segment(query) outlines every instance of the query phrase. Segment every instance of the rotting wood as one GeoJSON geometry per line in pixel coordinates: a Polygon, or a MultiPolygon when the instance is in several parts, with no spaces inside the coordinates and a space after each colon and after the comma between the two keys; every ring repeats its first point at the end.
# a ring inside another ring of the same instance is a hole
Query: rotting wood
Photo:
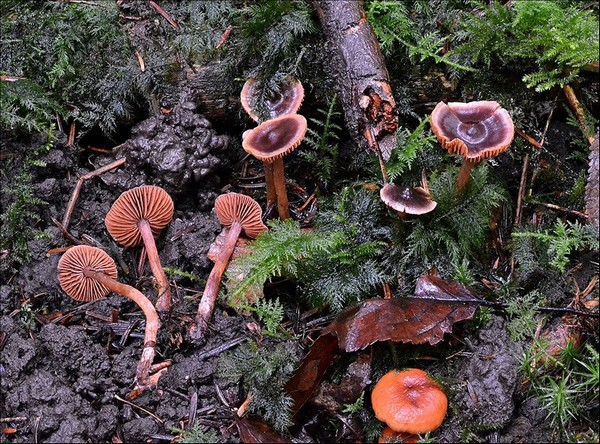
{"type": "Polygon", "coordinates": [[[330,47],[331,59],[331,71],[336,79],[345,117],[346,125],[351,135],[364,150],[372,150],[373,145],[369,143],[369,132],[371,128],[381,150],[384,160],[388,161],[395,144],[395,133],[398,127],[397,109],[390,85],[388,72],[376,38],[366,18],[363,6],[363,1],[347,0],[330,1],[326,0],[309,0],[317,14],[330,47]]]}

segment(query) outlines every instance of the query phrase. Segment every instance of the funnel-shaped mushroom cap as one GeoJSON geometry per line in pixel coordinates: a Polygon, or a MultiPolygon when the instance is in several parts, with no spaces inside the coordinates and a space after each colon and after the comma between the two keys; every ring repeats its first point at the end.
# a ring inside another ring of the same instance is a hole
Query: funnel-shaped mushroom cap
{"type": "Polygon", "coordinates": [[[444,420],[447,410],[448,403],[446,395],[436,383],[428,377],[426,373],[419,369],[410,369],[399,372],[391,371],[387,373],[378,381],[373,390],[371,397],[373,410],[377,418],[388,425],[391,429],[397,432],[405,432],[414,434],[430,432],[438,428],[444,420]]]}
{"type": "Polygon", "coordinates": [[[401,188],[388,183],[380,191],[380,196],[383,202],[388,206],[397,211],[409,214],[420,215],[433,211],[437,207],[437,202],[431,200],[429,193],[421,187],[411,188],[401,188]]]}
{"type": "Polygon", "coordinates": [[[431,115],[430,122],[433,131],[441,145],[451,153],[458,153],[464,158],[476,161],[495,156],[506,150],[510,145],[514,137],[514,126],[511,118],[507,111],[494,101],[476,101],[467,103],[453,102],[446,104],[442,102],[438,103],[431,115]]]}
{"type": "Polygon", "coordinates": [[[138,228],[139,220],[147,220],[155,237],[172,219],[174,210],[173,200],[161,187],[145,185],[123,192],[113,204],[105,219],[106,226],[111,236],[122,245],[129,247],[141,245],[143,240],[138,228]]]}
{"type": "Polygon", "coordinates": [[[215,202],[215,210],[220,223],[224,226],[229,227],[233,223],[237,221],[242,225],[243,232],[250,238],[255,238],[262,232],[268,230],[262,221],[262,210],[259,204],[253,199],[248,196],[237,193],[229,193],[218,196],[215,202]]]}
{"type": "Polygon", "coordinates": [[[84,270],[86,269],[103,273],[109,277],[116,280],[117,276],[117,268],[112,258],[102,250],[98,248],[85,245],[79,245],[73,247],[66,251],[60,259],[58,265],[58,280],[63,290],[72,298],[78,301],[91,302],[99,299],[107,295],[110,291],[108,288],[94,279],[84,275],[84,270]]]}
{"type": "MultiPolygon", "coordinates": [[[[279,91],[266,98],[261,105],[268,117],[270,119],[297,112],[301,105],[304,97],[304,89],[300,81],[291,76],[287,76],[281,84],[279,91]]],[[[250,78],[245,83],[241,92],[241,103],[243,107],[253,120],[257,121],[261,120],[259,116],[259,107],[258,100],[260,92],[260,84],[255,78],[250,78]]]]}
{"type": "Polygon", "coordinates": [[[258,159],[267,162],[271,162],[276,159],[284,156],[295,149],[303,139],[307,129],[307,121],[303,116],[296,114],[292,114],[265,121],[255,128],[245,137],[242,143],[244,150],[258,159]]]}

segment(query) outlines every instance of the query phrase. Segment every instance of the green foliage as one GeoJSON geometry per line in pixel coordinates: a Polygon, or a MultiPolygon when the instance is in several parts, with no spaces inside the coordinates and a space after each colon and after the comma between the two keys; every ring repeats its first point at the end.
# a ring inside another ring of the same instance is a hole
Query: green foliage
{"type": "Polygon", "coordinates": [[[460,198],[456,197],[456,181],[457,171],[454,167],[442,172],[432,174],[429,184],[432,197],[438,204],[431,217],[423,217],[415,220],[412,231],[406,239],[404,262],[411,258],[426,259],[433,261],[442,259],[457,264],[461,263],[464,259],[472,258],[484,251],[489,231],[489,220],[493,210],[507,199],[502,187],[489,181],[489,171],[487,165],[483,164],[473,170],[471,180],[460,198]]]}
{"type": "Polygon", "coordinates": [[[285,221],[273,220],[269,222],[270,229],[248,244],[249,253],[233,259],[226,274],[225,284],[227,288],[229,301],[241,299],[248,291],[258,296],[255,289],[264,287],[265,282],[273,277],[286,276],[296,276],[299,268],[307,258],[329,253],[335,242],[334,236],[300,230],[298,222],[289,219],[285,221]],[[236,279],[236,275],[243,275],[244,279],[241,283],[236,279]],[[235,270],[233,275],[230,270],[235,270]]]}
{"type": "Polygon", "coordinates": [[[564,222],[558,219],[551,231],[546,230],[540,231],[513,231],[512,236],[513,240],[516,244],[515,251],[515,257],[520,263],[524,263],[526,267],[530,264],[541,258],[548,264],[563,272],[569,262],[568,256],[574,251],[587,248],[593,250],[598,250],[599,246],[598,234],[595,228],[591,225],[582,225],[578,222],[564,222]],[[534,239],[546,245],[547,249],[545,255],[537,256],[532,252],[532,248],[523,248],[523,245],[519,245],[522,239],[534,239]]]}
{"type": "Polygon", "coordinates": [[[282,432],[288,429],[292,424],[290,409],[293,403],[292,398],[284,391],[284,385],[291,376],[298,358],[290,347],[284,343],[260,347],[255,344],[251,343],[241,345],[233,351],[225,354],[220,358],[218,368],[218,375],[228,381],[241,384],[246,394],[252,393],[252,399],[249,406],[249,411],[259,415],[271,424],[276,431],[282,432]]]}
{"type": "MultiPolygon", "coordinates": [[[[547,345],[538,340],[533,342],[524,352],[520,359],[520,371],[530,383],[530,392],[538,398],[553,427],[563,439],[568,440],[570,428],[576,424],[584,421],[593,421],[598,413],[598,399],[600,395],[600,360],[598,352],[589,342],[582,347],[569,346],[568,352],[571,356],[566,360],[562,354],[559,361],[551,361],[555,364],[551,368],[546,365],[540,365],[540,360],[545,354],[547,345]]],[[[594,433],[598,433],[597,428],[594,433]]]]}
{"type": "Polygon", "coordinates": [[[312,11],[306,2],[298,0],[284,1],[272,0],[254,2],[240,9],[233,17],[236,28],[236,35],[232,44],[232,50],[245,59],[254,61],[254,68],[249,76],[259,78],[263,80],[273,80],[272,86],[276,86],[277,81],[287,74],[295,75],[298,68],[299,61],[304,51],[302,39],[314,32],[316,27],[312,19],[312,11]]]}
{"type": "Polygon", "coordinates": [[[566,1],[521,1],[514,1],[512,8],[495,1],[491,6],[484,6],[483,13],[479,11],[472,13],[465,22],[464,37],[466,41],[452,52],[456,54],[466,55],[472,63],[482,62],[487,66],[505,66],[511,68],[519,65],[538,70],[524,75],[523,80],[528,87],[542,92],[558,85],[563,86],[573,81],[584,66],[598,60],[599,45],[598,32],[598,18],[590,11],[584,11],[566,1]]]}
{"type": "Polygon", "coordinates": [[[423,31],[413,19],[407,3],[387,0],[372,0],[367,2],[365,10],[367,18],[372,27],[381,47],[382,52],[387,56],[391,55],[397,43],[404,48],[411,63],[415,64],[430,59],[437,63],[443,63],[457,70],[475,71],[473,68],[457,63],[451,59],[448,54],[440,55],[444,46],[445,38],[437,30],[423,31]]]}
{"type": "Polygon", "coordinates": [[[390,158],[386,164],[389,179],[392,183],[396,179],[410,170],[415,160],[424,152],[429,150],[433,150],[436,139],[429,127],[429,115],[425,118],[420,120],[418,125],[412,132],[405,128],[399,128],[396,132],[396,145],[391,154],[390,158]]]}
{"type": "Polygon", "coordinates": [[[171,432],[179,434],[179,436],[173,441],[177,443],[188,444],[207,444],[220,442],[218,436],[214,431],[205,431],[199,423],[195,423],[189,430],[183,430],[176,428],[171,428],[171,432]]]}
{"type": "Polygon", "coordinates": [[[21,264],[25,263],[29,260],[28,242],[42,234],[34,227],[41,219],[39,212],[39,208],[47,203],[35,196],[32,184],[32,175],[29,165],[26,165],[18,174],[12,188],[4,189],[3,192],[10,196],[11,202],[4,208],[0,217],[2,224],[0,227],[0,249],[8,251],[11,261],[21,264]]]}
{"type": "Polygon", "coordinates": [[[165,273],[171,276],[183,277],[194,283],[200,285],[204,285],[206,282],[206,280],[201,278],[197,275],[193,273],[183,271],[183,270],[167,267],[163,267],[165,273]]]}
{"type": "Polygon", "coordinates": [[[352,414],[360,412],[364,407],[364,396],[365,392],[363,391],[354,403],[350,404],[345,404],[342,408],[342,413],[347,414],[352,414]]]}
{"type": "Polygon", "coordinates": [[[335,176],[338,153],[339,132],[343,129],[334,120],[340,118],[341,112],[336,109],[337,95],[334,95],[332,99],[328,101],[329,105],[327,110],[320,109],[316,110],[322,115],[324,120],[312,117],[308,120],[313,124],[308,128],[304,142],[307,148],[299,152],[300,156],[313,165],[318,179],[325,190],[329,188],[332,180],[335,176]],[[313,128],[312,125],[316,126],[318,130],[313,128]]]}
{"type": "Polygon", "coordinates": [[[371,292],[389,278],[390,261],[386,254],[391,232],[383,223],[383,205],[376,194],[363,189],[345,188],[325,203],[320,213],[315,219],[315,229],[311,232],[301,230],[297,222],[291,220],[271,222],[270,230],[248,244],[249,254],[232,260],[227,276],[228,301],[235,301],[248,292],[258,297],[257,290],[269,279],[277,276],[284,276],[298,283],[302,296],[314,306],[330,305],[332,311],[337,311],[362,298],[371,296],[371,292]],[[235,278],[239,275],[245,276],[241,283],[235,278]]]}
{"type": "Polygon", "coordinates": [[[255,313],[260,321],[265,325],[264,333],[273,337],[279,337],[277,330],[281,323],[284,315],[283,306],[280,304],[279,299],[272,300],[258,299],[251,305],[241,302],[235,302],[231,304],[232,307],[239,310],[244,310],[255,313]]]}
{"type": "Polygon", "coordinates": [[[503,298],[508,304],[506,311],[509,318],[509,322],[507,327],[512,340],[516,342],[521,341],[534,336],[535,330],[537,325],[537,321],[535,307],[541,305],[545,302],[542,295],[539,291],[535,290],[522,296],[514,294],[509,298],[503,298]]]}
{"type": "Polygon", "coordinates": [[[15,81],[0,81],[0,127],[8,131],[24,130],[28,132],[43,132],[51,127],[51,122],[55,115],[61,109],[58,105],[47,93],[41,86],[27,79],[20,79],[15,81]]]}

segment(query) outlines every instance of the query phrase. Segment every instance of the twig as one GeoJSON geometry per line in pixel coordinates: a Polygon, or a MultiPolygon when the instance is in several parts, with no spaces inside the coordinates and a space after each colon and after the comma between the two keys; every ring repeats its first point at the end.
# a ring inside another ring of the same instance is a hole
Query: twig
{"type": "Polygon", "coordinates": [[[53,217],[51,217],[52,222],[57,226],[65,238],[75,245],[79,245],[83,244],[83,242],[76,238],[66,230],[64,226],[57,220],[53,217]]]}
{"type": "Polygon", "coordinates": [[[373,130],[373,126],[369,125],[368,129],[365,133],[369,146],[372,150],[376,152],[382,174],[383,179],[385,184],[389,183],[388,173],[384,163],[383,157],[378,143],[373,130]]]}
{"type": "Polygon", "coordinates": [[[570,85],[563,85],[563,91],[568,103],[574,113],[584,135],[590,144],[594,143],[595,137],[590,132],[588,127],[586,123],[586,119],[585,115],[584,110],[576,96],[576,95],[573,89],[570,85]]]}
{"type": "Polygon", "coordinates": [[[23,422],[28,420],[28,417],[23,416],[20,416],[16,417],[8,417],[0,418],[0,422],[23,422]]]}
{"type": "Polygon", "coordinates": [[[76,185],[70,200],[68,204],[62,224],[63,229],[66,231],[68,228],[72,214],[74,210],[75,205],[80,193],[84,182],[89,179],[102,174],[106,172],[110,171],[121,166],[126,162],[126,158],[122,158],[109,164],[88,173],[79,177],[76,185]]]}
{"type": "Polygon", "coordinates": [[[315,193],[312,193],[306,200],[297,210],[299,212],[303,211],[315,198],[315,193]]]}
{"type": "Polygon", "coordinates": [[[173,20],[167,12],[156,3],[154,1],[150,0],[149,2],[150,6],[154,8],[161,16],[166,19],[168,23],[176,29],[179,29],[179,25],[173,20]]]}
{"type": "Polygon", "coordinates": [[[589,216],[583,213],[576,210],[573,210],[553,204],[541,202],[536,200],[534,200],[530,201],[534,204],[540,205],[555,210],[572,214],[585,219],[589,219],[589,216]]]}
{"type": "Polygon", "coordinates": [[[518,128],[515,127],[515,131],[518,134],[528,142],[535,147],[541,150],[543,148],[542,144],[531,137],[518,128]]]}
{"type": "Polygon", "coordinates": [[[157,416],[153,413],[144,408],[133,403],[127,400],[122,398],[115,394],[114,397],[116,399],[131,406],[140,410],[151,416],[154,419],[161,425],[163,425],[164,421],[162,420],[157,416]]]}
{"type": "Polygon", "coordinates": [[[522,217],[522,207],[526,189],[527,176],[530,156],[527,153],[523,161],[522,173],[521,174],[519,191],[517,200],[517,204],[515,216],[515,225],[520,225],[522,217]]]}
{"type": "Polygon", "coordinates": [[[198,355],[197,356],[198,361],[201,361],[217,355],[227,350],[240,344],[246,340],[245,336],[233,340],[227,343],[223,344],[205,352],[198,355]]]}

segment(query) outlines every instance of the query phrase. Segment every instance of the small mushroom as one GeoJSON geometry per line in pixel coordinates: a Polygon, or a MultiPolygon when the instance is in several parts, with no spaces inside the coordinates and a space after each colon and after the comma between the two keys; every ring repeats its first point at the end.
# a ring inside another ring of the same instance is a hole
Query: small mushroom
{"type": "Polygon", "coordinates": [[[446,395],[438,385],[423,371],[419,369],[408,369],[403,371],[391,371],[385,374],[376,384],[371,395],[372,407],[377,418],[381,421],[386,423],[393,431],[414,434],[418,434],[430,432],[438,428],[444,420],[447,410],[448,403],[446,395]]]}
{"type": "Polygon", "coordinates": [[[457,194],[462,193],[469,182],[472,169],[484,159],[494,157],[503,152],[510,146],[514,137],[514,125],[508,112],[495,101],[475,101],[466,103],[456,102],[438,103],[431,114],[430,120],[431,128],[441,145],[451,153],[460,154],[464,159],[457,180],[457,194]]]}
{"type": "Polygon", "coordinates": [[[380,197],[385,204],[398,212],[402,218],[406,214],[420,215],[428,213],[434,210],[437,206],[437,202],[433,201],[428,191],[421,187],[412,188],[408,187],[402,188],[390,183],[386,183],[380,191],[380,197]]]}
{"type": "Polygon", "coordinates": [[[305,135],[307,128],[307,121],[303,116],[296,114],[289,114],[280,117],[265,121],[247,134],[242,143],[244,150],[256,158],[266,163],[265,172],[270,165],[272,167],[274,187],[276,195],[279,218],[283,220],[290,218],[284,171],[283,156],[293,151],[301,142],[305,135]]]}
{"type": "Polygon", "coordinates": [[[101,249],[85,245],[78,245],[67,250],[60,259],[57,267],[59,283],[64,291],[72,298],[78,301],[91,302],[106,296],[111,290],[130,299],[140,307],[146,318],[144,341],[141,357],[137,366],[135,380],[137,387],[146,387],[151,385],[148,380],[151,365],[154,358],[157,334],[160,324],[157,313],[153,305],[141,292],[130,286],[117,281],[117,269],[113,260],[101,249]]]}
{"type": "Polygon", "coordinates": [[[404,443],[408,444],[417,443],[421,440],[418,434],[413,434],[401,432],[396,432],[389,427],[387,425],[382,431],[380,436],[377,442],[381,444],[396,443],[404,443]]]}
{"type": "Polygon", "coordinates": [[[122,193],[112,206],[105,219],[107,229],[111,236],[119,243],[127,247],[134,247],[143,244],[146,248],[149,264],[158,284],[158,297],[155,308],[160,311],[168,311],[171,306],[171,296],[168,278],[162,268],[154,237],[170,222],[173,216],[174,208],[172,199],[161,187],[145,185],[128,190],[122,193]]]}
{"type": "Polygon", "coordinates": [[[237,193],[229,193],[218,196],[215,202],[215,210],[220,223],[228,230],[222,245],[215,259],[215,263],[207,280],[203,295],[199,304],[195,320],[190,330],[190,339],[198,341],[203,338],[214,309],[222,275],[226,268],[233,252],[238,238],[243,231],[248,238],[255,238],[261,233],[268,229],[262,222],[262,211],[258,203],[248,196],[237,193]]]}
{"type": "Polygon", "coordinates": [[[266,116],[268,120],[285,115],[297,113],[304,99],[304,89],[302,83],[292,76],[286,76],[279,85],[279,90],[260,100],[263,86],[256,78],[249,78],[245,83],[240,94],[241,104],[244,109],[254,121],[259,122],[266,120],[260,118],[266,116]]]}

